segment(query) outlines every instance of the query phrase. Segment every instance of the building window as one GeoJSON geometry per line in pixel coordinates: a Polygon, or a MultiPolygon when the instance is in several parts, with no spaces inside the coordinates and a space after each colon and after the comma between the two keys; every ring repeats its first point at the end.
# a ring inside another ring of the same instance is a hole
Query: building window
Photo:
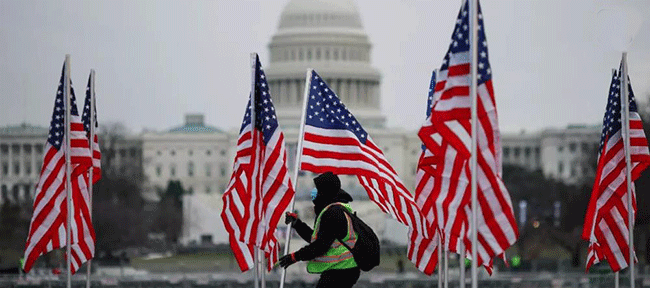
{"type": "Polygon", "coordinates": [[[8,155],[9,148],[7,144],[3,144],[1,145],[0,146],[0,151],[1,155],[8,155]]]}
{"type": "Polygon", "coordinates": [[[162,153],[159,149],[159,151],[157,151],[157,155],[160,156],[162,155],[162,153]]]}
{"type": "Polygon", "coordinates": [[[584,153],[588,153],[589,151],[589,144],[585,142],[584,141],[581,145],[582,152],[584,153]]]}
{"type": "Polygon", "coordinates": [[[312,53],[311,49],[308,48],[307,51],[307,61],[311,61],[312,59],[312,53]]]}
{"type": "Polygon", "coordinates": [[[530,147],[526,147],[525,146],[524,151],[525,158],[529,158],[531,153],[531,149],[530,147]]]}
{"type": "Polygon", "coordinates": [[[345,61],[346,59],[347,61],[347,51],[344,47],[342,50],[342,54],[341,59],[345,61]]]}
{"type": "Polygon", "coordinates": [[[3,184],[1,187],[1,194],[2,192],[1,196],[4,203],[5,202],[8,200],[8,190],[7,186],[3,184]]]}
{"type": "Polygon", "coordinates": [[[25,161],[25,174],[27,175],[31,175],[32,171],[31,162],[27,161],[26,163],[25,161]]]}
{"type": "Polygon", "coordinates": [[[220,168],[220,176],[226,176],[226,167],[224,163],[221,163],[220,168]]]}
{"type": "Polygon", "coordinates": [[[12,149],[13,155],[15,155],[19,154],[20,150],[20,146],[18,144],[14,144],[13,146],[12,144],[12,149]]]}
{"type": "Polygon", "coordinates": [[[188,152],[189,156],[192,156],[193,154],[193,150],[189,150],[188,152]]]}
{"type": "Polygon", "coordinates": [[[191,177],[194,175],[194,166],[193,162],[189,162],[188,165],[188,176],[191,177]]]}
{"type": "Polygon", "coordinates": [[[333,60],[339,60],[339,53],[338,49],[334,49],[333,54],[333,60]]]}
{"type": "Polygon", "coordinates": [[[158,165],[156,168],[156,174],[159,178],[161,176],[162,172],[162,165],[158,165]]]}
{"type": "Polygon", "coordinates": [[[558,146],[558,152],[563,152],[564,147],[562,146],[558,146]]]}
{"type": "Polygon", "coordinates": [[[121,158],[125,158],[126,156],[126,149],[120,149],[119,152],[121,158]]]}
{"type": "Polygon", "coordinates": [[[31,200],[31,195],[30,191],[31,189],[31,185],[25,183],[23,193],[24,198],[22,199],[27,200],[31,200]]]}
{"type": "Polygon", "coordinates": [[[35,146],[35,150],[37,154],[42,154],[43,152],[43,145],[39,144],[35,146]]]}
{"type": "Polygon", "coordinates": [[[171,150],[170,153],[171,156],[174,156],[175,154],[175,150],[171,150]]]}
{"type": "Polygon", "coordinates": [[[35,168],[37,169],[41,169],[42,171],[42,160],[38,160],[36,163],[36,167],[35,168]]]}
{"type": "Polygon", "coordinates": [[[13,188],[13,196],[15,201],[19,201],[20,189],[19,185],[14,185],[13,188]]]}
{"type": "Polygon", "coordinates": [[[320,48],[316,48],[316,60],[321,60],[321,50],[320,48]]]}
{"type": "Polygon", "coordinates": [[[576,165],[573,165],[572,163],[571,168],[571,173],[570,171],[571,177],[575,177],[577,174],[577,172],[576,165]]]}
{"type": "Polygon", "coordinates": [[[558,162],[558,173],[559,175],[563,174],[563,170],[564,166],[562,162],[558,162]]]}
{"type": "Polygon", "coordinates": [[[519,147],[515,147],[514,150],[514,156],[515,158],[519,158],[520,153],[520,149],[519,147]]]}
{"type": "Polygon", "coordinates": [[[137,152],[136,148],[131,148],[130,151],[130,156],[133,158],[135,158],[137,154],[137,152]]]}
{"type": "Polygon", "coordinates": [[[175,165],[172,164],[170,167],[170,176],[175,177],[176,173],[176,169],[175,165]]]}
{"type": "Polygon", "coordinates": [[[206,176],[209,177],[211,176],[211,169],[212,169],[210,164],[206,164],[206,176]]]}
{"type": "Polygon", "coordinates": [[[569,146],[569,150],[572,154],[573,153],[576,151],[576,145],[577,147],[576,143],[570,143],[569,146]]]}
{"type": "Polygon", "coordinates": [[[209,155],[207,156],[211,155],[211,150],[206,150],[206,155],[209,155]]]}
{"type": "Polygon", "coordinates": [[[304,60],[304,50],[302,47],[299,51],[299,60],[302,61],[304,60]]]}
{"type": "Polygon", "coordinates": [[[18,162],[14,162],[14,167],[13,171],[14,175],[19,175],[20,173],[20,163],[18,162]]]}
{"type": "Polygon", "coordinates": [[[325,60],[329,60],[330,58],[330,52],[329,48],[325,48],[325,60]]]}
{"type": "Polygon", "coordinates": [[[510,150],[510,148],[508,147],[503,147],[503,157],[505,158],[509,158],[510,150]]]}
{"type": "Polygon", "coordinates": [[[7,176],[9,171],[8,163],[6,162],[2,162],[2,174],[3,176],[7,176]]]}
{"type": "Polygon", "coordinates": [[[206,194],[210,194],[211,192],[211,188],[208,184],[205,188],[205,190],[206,194]]]}
{"type": "Polygon", "coordinates": [[[220,152],[221,156],[223,156],[227,153],[226,152],[225,150],[221,150],[220,152]]]}
{"type": "Polygon", "coordinates": [[[32,150],[32,146],[29,144],[24,144],[23,146],[23,150],[26,155],[30,155],[32,150]]]}

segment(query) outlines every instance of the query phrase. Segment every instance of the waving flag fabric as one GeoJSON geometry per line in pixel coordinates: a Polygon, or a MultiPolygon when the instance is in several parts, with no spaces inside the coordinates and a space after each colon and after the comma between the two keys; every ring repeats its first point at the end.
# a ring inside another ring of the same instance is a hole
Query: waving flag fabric
{"type": "MultiPolygon", "coordinates": [[[[66,67],[64,66],[58,88],[47,141],[46,143],[43,164],[35,193],[32,217],[25,252],[24,271],[30,271],[38,257],[50,251],[65,247],[66,243],[67,209],[65,150],[66,141],[65,136],[65,117],[64,78],[66,67]]],[[[71,108],[70,131],[71,186],[73,200],[87,192],[87,188],[85,184],[84,173],[92,165],[90,156],[89,145],[76,105],[76,100],[71,86],[70,101],[71,108]]],[[[72,231],[77,231],[77,227],[82,227],[83,220],[76,217],[72,217],[72,231]]],[[[73,233],[71,243],[79,243],[79,234],[73,233]]],[[[78,201],[73,201],[73,216],[77,213],[78,201]]],[[[77,271],[73,265],[72,272],[77,271]]]]}
{"type": "Polygon", "coordinates": [[[223,196],[224,206],[221,216],[227,231],[230,235],[230,244],[241,270],[246,271],[254,266],[254,246],[264,250],[269,271],[278,258],[279,248],[275,234],[278,222],[286,209],[295,193],[288,173],[285,143],[283,134],[278,123],[265,75],[258,58],[256,62],[255,90],[252,98],[253,103],[249,100],[240,132],[231,180],[223,196]],[[251,121],[251,109],[255,109],[255,121],[251,121]]]}
{"type": "MultiPolygon", "coordinates": [[[[623,144],[621,101],[621,71],[613,75],[609,93],[607,106],[603,122],[596,177],[585,220],[582,237],[590,242],[586,266],[587,271],[594,264],[606,259],[614,272],[619,271],[629,266],[629,254],[628,203],[625,155],[623,144]]],[[[644,169],[650,165],[650,155],[647,142],[630,83],[628,87],[629,101],[631,173],[632,181],[636,180],[644,169]]],[[[636,216],[636,198],[634,186],[631,186],[633,213],[636,216]]]]}
{"type": "MultiPolygon", "coordinates": [[[[429,230],[434,233],[434,237],[428,239],[423,237],[412,229],[409,229],[409,240],[407,250],[407,256],[415,265],[418,269],[427,275],[432,275],[438,263],[438,259],[440,235],[436,221],[435,200],[434,189],[436,186],[436,169],[438,160],[435,155],[422,144],[422,152],[419,159],[416,175],[415,196],[415,200],[418,206],[430,225],[429,230]]],[[[434,70],[431,78],[426,108],[426,116],[429,117],[434,103],[434,91],[436,83],[436,74],[434,70]]]]}
{"type": "MultiPolygon", "coordinates": [[[[75,222],[79,224],[73,232],[77,241],[73,241],[71,249],[72,263],[72,267],[73,271],[78,270],[83,263],[93,258],[95,254],[95,232],[92,223],[92,202],[92,195],[88,185],[89,175],[84,175],[83,179],[80,177],[77,179],[85,182],[79,184],[88,188],[84,189],[79,189],[73,198],[75,210],[74,216],[75,222]]],[[[92,157],[93,183],[96,183],[101,177],[101,153],[99,147],[97,134],[94,135],[94,140],[90,142],[91,109],[94,110],[94,116],[95,132],[96,134],[98,125],[96,115],[96,108],[91,103],[91,86],[92,76],[89,76],[88,84],[86,90],[86,95],[81,119],[88,139],[92,147],[92,157]]]]}
{"type": "MultiPolygon", "coordinates": [[[[469,167],[471,136],[471,107],[470,86],[471,82],[469,44],[469,20],[468,1],[465,1],[458,15],[450,46],[441,66],[434,94],[435,103],[431,114],[419,132],[420,138],[432,153],[441,157],[438,167],[441,183],[436,205],[441,201],[446,205],[440,205],[441,214],[437,216],[446,246],[450,251],[458,253],[461,240],[465,243],[466,251],[471,251],[471,197],[469,187],[469,167]]],[[[478,5],[478,85],[477,89],[478,115],[478,167],[477,171],[478,193],[478,265],[488,265],[494,257],[501,254],[517,240],[518,232],[509,195],[501,177],[501,149],[497,118],[485,32],[482,13],[478,5]]]]}
{"type": "Polygon", "coordinates": [[[96,183],[101,177],[101,154],[100,147],[98,141],[98,126],[97,116],[96,105],[91,102],[91,93],[94,91],[91,91],[91,79],[89,76],[88,84],[86,90],[86,95],[83,112],[82,113],[82,121],[89,140],[90,140],[91,110],[92,109],[94,117],[94,128],[95,135],[91,142],[92,148],[93,179],[93,183],[96,183]]]}
{"type": "Polygon", "coordinates": [[[419,209],[414,199],[385,157],[366,131],[319,75],[313,70],[309,84],[309,97],[306,109],[305,129],[301,169],[317,173],[331,172],[342,175],[356,175],[372,201],[380,207],[384,212],[389,214],[400,222],[410,227],[426,238],[430,238],[426,219],[419,209]]]}

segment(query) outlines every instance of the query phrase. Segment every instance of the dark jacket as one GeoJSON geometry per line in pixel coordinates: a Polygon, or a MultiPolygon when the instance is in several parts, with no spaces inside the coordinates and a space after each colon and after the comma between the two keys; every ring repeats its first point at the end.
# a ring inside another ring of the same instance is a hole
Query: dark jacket
{"type": "MultiPolygon", "coordinates": [[[[335,239],[341,239],[345,238],[348,229],[345,214],[345,208],[340,205],[334,205],[325,211],[321,217],[319,230],[315,241],[311,243],[311,237],[314,231],[308,225],[298,219],[293,226],[300,237],[310,244],[295,252],[296,260],[303,261],[308,261],[324,254],[328,251],[335,239]]],[[[338,202],[343,203],[347,203],[352,202],[352,197],[346,192],[340,189],[340,182],[333,185],[328,185],[331,183],[323,183],[319,182],[317,177],[314,181],[318,190],[318,195],[314,201],[314,208],[316,215],[315,224],[321,211],[330,204],[338,202]]]]}

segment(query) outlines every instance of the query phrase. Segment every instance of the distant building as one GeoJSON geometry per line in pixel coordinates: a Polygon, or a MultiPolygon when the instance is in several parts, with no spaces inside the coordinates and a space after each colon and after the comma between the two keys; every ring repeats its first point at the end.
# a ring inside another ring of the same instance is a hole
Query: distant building
{"type": "Polygon", "coordinates": [[[595,171],[597,150],[600,142],[601,128],[599,124],[598,126],[569,126],[565,129],[546,129],[536,133],[502,134],[502,149],[503,163],[527,168],[532,171],[540,170],[547,177],[562,181],[568,184],[577,184],[583,176],[591,174],[595,171]]]}
{"type": "Polygon", "coordinates": [[[165,190],[169,181],[174,180],[180,181],[183,187],[189,193],[183,197],[183,230],[181,234],[180,242],[185,245],[204,243],[227,243],[228,239],[220,217],[223,204],[221,197],[227,186],[230,178],[238,133],[227,133],[215,127],[205,125],[203,114],[187,114],[183,125],[161,132],[146,132],[140,135],[143,153],[144,173],[147,180],[145,196],[150,199],[157,199],[158,193],[165,190]]]}
{"type": "Polygon", "coordinates": [[[27,201],[32,201],[43,160],[43,152],[49,129],[45,128],[23,124],[16,126],[9,126],[0,128],[0,204],[8,201],[12,203],[27,201]]]}

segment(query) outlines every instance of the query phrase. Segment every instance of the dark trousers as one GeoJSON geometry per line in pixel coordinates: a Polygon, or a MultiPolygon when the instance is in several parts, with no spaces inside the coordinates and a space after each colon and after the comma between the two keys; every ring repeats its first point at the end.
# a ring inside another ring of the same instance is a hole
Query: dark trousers
{"type": "Polygon", "coordinates": [[[359,278],[360,274],[360,269],[357,267],[353,268],[347,269],[339,269],[329,270],[322,273],[320,278],[315,288],[351,288],[356,283],[359,278]]]}

